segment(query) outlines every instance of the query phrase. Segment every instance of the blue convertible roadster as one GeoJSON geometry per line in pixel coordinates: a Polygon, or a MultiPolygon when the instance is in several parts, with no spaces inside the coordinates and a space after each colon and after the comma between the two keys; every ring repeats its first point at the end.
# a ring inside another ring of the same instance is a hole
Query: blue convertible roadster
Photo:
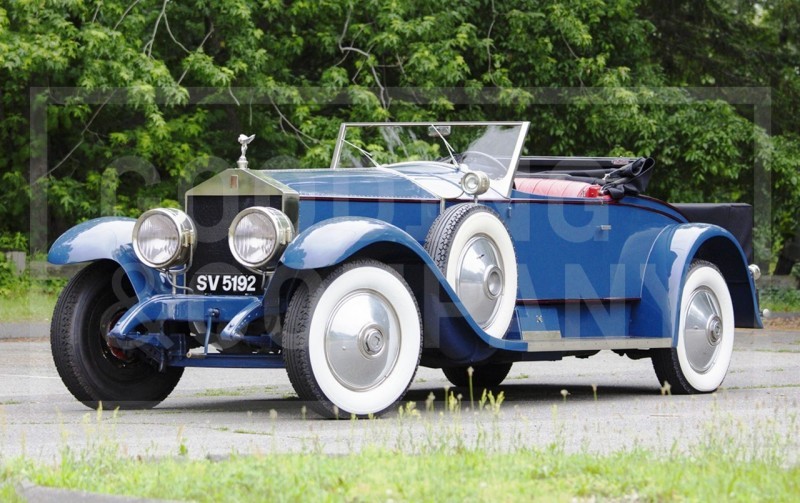
{"type": "Polygon", "coordinates": [[[522,157],[528,122],[485,123],[356,123],[341,126],[330,169],[249,170],[245,152],[253,136],[240,136],[242,154],[237,164],[186,192],[184,209],[150,208],[137,219],[107,217],[85,222],[64,233],[53,245],[48,257],[51,264],[88,263],[63,290],[55,309],[51,332],[53,358],[64,383],[76,398],[90,407],[151,407],[168,397],[187,367],[285,368],[298,396],[323,417],[373,416],[393,407],[405,394],[419,365],[441,368],[453,385],[499,386],[514,362],[590,356],[605,349],[634,358],[651,358],[659,383],[668,382],[673,393],[713,392],[721,385],[731,360],[735,327],[761,327],[755,284],[759,268],[747,265],[751,254],[752,210],[748,205],[670,205],[643,195],[654,166],[653,159],[522,157]]]}

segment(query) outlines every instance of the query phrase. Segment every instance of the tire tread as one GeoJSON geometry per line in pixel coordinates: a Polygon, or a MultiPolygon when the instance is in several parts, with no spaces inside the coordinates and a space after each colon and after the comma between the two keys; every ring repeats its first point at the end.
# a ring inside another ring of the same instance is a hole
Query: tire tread
{"type": "MultiPolygon", "coordinates": [[[[512,367],[512,363],[497,363],[492,364],[473,366],[472,382],[474,389],[479,390],[489,388],[495,388],[501,384],[506,378],[512,367]]],[[[442,370],[447,379],[455,386],[460,387],[469,387],[469,382],[468,367],[462,366],[457,366],[453,367],[443,367],[442,370]]]]}
{"type": "Polygon", "coordinates": [[[73,396],[85,405],[94,409],[102,404],[107,408],[137,409],[153,407],[165,399],[173,390],[183,374],[183,367],[169,367],[162,374],[154,370],[138,381],[127,383],[125,388],[98,380],[98,375],[93,379],[89,374],[97,367],[86,347],[93,341],[84,338],[85,316],[94,303],[111,295],[105,288],[110,288],[119,266],[113,261],[99,261],[88,265],[76,274],[63,289],[56,303],[50,329],[51,351],[54,363],[63,383],[73,396]]]}

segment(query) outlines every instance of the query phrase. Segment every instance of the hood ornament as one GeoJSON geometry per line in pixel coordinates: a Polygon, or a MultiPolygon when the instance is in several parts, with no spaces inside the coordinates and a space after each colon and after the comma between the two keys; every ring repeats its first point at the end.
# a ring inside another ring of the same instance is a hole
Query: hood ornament
{"type": "Polygon", "coordinates": [[[248,169],[248,162],[246,158],[246,153],[249,143],[252,142],[255,137],[255,134],[248,136],[244,134],[239,134],[238,141],[241,145],[241,155],[237,162],[237,167],[240,169],[248,169]]]}

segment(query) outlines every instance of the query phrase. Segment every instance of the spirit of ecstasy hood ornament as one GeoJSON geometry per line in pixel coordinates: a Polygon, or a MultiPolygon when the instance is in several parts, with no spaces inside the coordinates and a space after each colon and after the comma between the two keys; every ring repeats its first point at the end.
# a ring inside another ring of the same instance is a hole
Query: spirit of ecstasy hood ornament
{"type": "Polygon", "coordinates": [[[249,143],[252,142],[255,137],[255,134],[248,136],[244,134],[239,134],[238,141],[241,145],[241,155],[237,162],[237,167],[240,169],[247,169],[248,165],[248,162],[246,158],[246,153],[249,143]]]}

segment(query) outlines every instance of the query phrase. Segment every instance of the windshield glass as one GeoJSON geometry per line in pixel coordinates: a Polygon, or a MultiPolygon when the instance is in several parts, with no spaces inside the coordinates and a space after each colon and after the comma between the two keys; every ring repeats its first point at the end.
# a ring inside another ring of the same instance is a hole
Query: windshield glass
{"type": "Polygon", "coordinates": [[[392,123],[344,124],[340,130],[332,164],[333,169],[388,167],[411,162],[422,165],[429,163],[431,167],[441,169],[444,164],[455,170],[484,171],[493,180],[503,180],[512,172],[518,158],[528,123],[392,123]]]}

